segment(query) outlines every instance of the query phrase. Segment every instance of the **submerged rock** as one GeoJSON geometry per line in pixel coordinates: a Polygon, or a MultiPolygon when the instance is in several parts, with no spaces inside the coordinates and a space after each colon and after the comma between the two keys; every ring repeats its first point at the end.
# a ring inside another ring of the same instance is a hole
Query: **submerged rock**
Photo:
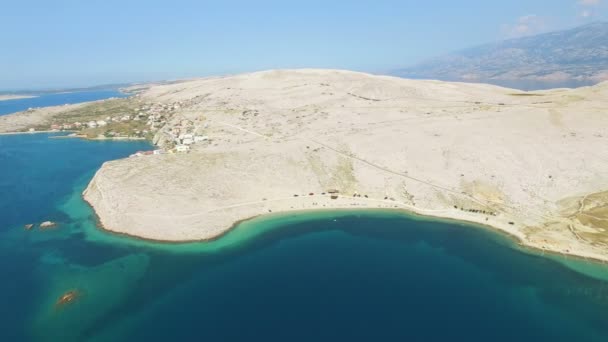
{"type": "Polygon", "coordinates": [[[80,292],[76,290],[71,290],[67,292],[60,296],[56,303],[56,307],[59,307],[67,305],[74,302],[76,300],[80,297],[80,292]]]}
{"type": "Polygon", "coordinates": [[[130,254],[127,256],[114,259],[93,267],[68,263],[42,264],[40,270],[44,287],[29,329],[32,335],[32,340],[41,341],[86,341],[86,331],[102,320],[105,315],[123,303],[137,287],[140,280],[146,272],[149,264],[149,257],[144,254],[130,254]]]}
{"type": "Polygon", "coordinates": [[[42,229],[46,229],[54,227],[57,225],[55,222],[49,221],[45,221],[40,224],[40,228],[42,229]]]}

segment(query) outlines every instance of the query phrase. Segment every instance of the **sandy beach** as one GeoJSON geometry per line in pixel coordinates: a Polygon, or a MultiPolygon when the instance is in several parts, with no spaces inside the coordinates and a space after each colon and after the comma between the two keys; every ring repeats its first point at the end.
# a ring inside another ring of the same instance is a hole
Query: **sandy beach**
{"type": "Polygon", "coordinates": [[[210,239],[221,235],[236,222],[263,214],[301,210],[374,208],[399,209],[425,215],[478,223],[496,228],[518,238],[524,245],[549,251],[608,261],[606,215],[608,180],[601,175],[608,167],[608,151],[603,147],[608,139],[608,119],[602,114],[607,108],[608,84],[574,90],[562,89],[530,93],[487,85],[410,80],[335,70],[298,70],[265,72],[152,87],[140,95],[146,100],[167,103],[186,102],[154,139],[159,146],[167,146],[174,138],[171,132],[187,121],[194,123],[197,131],[210,137],[210,142],[192,146],[190,153],[147,156],[108,162],[99,170],[84,193],[84,198],[92,205],[105,229],[142,238],[172,242],[210,239]],[[340,191],[333,199],[330,190],[340,191]]]}

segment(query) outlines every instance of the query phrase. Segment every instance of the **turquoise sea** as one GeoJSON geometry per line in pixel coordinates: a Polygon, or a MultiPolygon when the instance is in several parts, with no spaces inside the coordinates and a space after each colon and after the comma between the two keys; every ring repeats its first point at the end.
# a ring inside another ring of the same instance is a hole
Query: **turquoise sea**
{"type": "Polygon", "coordinates": [[[519,248],[512,240],[489,230],[446,221],[437,221],[390,211],[339,211],[276,215],[247,221],[216,241],[203,243],[158,244],[105,233],[96,228],[94,212],[80,199],[83,188],[104,161],[120,158],[151,146],[141,142],[95,142],[72,139],[50,139],[48,134],[0,136],[0,293],[3,299],[0,315],[0,341],[430,341],[608,341],[608,269],[604,265],[552,256],[544,256],[519,248]],[[22,225],[47,220],[59,222],[56,229],[26,231],[22,225]],[[63,306],[55,304],[62,294],[72,290],[79,294],[73,303],[63,306]]]}
{"type": "Polygon", "coordinates": [[[0,115],[4,115],[26,110],[30,108],[53,106],[57,106],[67,104],[73,104],[106,99],[114,97],[126,97],[127,95],[115,89],[109,89],[105,90],[93,90],[69,92],[51,93],[33,94],[37,97],[0,101],[0,115]]]}

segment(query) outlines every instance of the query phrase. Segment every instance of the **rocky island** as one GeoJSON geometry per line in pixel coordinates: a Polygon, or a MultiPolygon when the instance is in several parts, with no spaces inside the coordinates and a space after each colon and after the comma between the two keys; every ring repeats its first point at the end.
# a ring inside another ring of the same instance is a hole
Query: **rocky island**
{"type": "Polygon", "coordinates": [[[199,80],[151,87],[139,95],[143,101],[183,104],[169,116],[165,125],[155,134],[154,143],[168,151],[184,151],[106,162],[84,191],[84,199],[93,206],[104,229],[147,239],[176,242],[217,238],[241,220],[264,214],[299,210],[375,208],[400,209],[426,215],[478,223],[494,227],[518,238],[524,245],[555,252],[608,260],[608,151],[605,147],[608,141],[608,83],[586,88],[525,92],[488,85],[411,80],[344,71],[322,70],[284,70],[199,80]],[[190,136],[205,136],[198,144],[190,136]]]}

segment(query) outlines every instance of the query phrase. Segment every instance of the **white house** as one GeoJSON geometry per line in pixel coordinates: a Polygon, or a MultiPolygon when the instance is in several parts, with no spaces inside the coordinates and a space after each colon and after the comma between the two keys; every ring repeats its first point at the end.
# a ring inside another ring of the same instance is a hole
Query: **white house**
{"type": "Polygon", "coordinates": [[[89,128],[93,128],[97,127],[97,123],[95,121],[91,121],[87,123],[87,125],[89,128]]]}
{"type": "Polygon", "coordinates": [[[107,122],[103,120],[99,120],[95,123],[97,123],[97,126],[102,127],[107,125],[107,122]]]}
{"type": "Polygon", "coordinates": [[[194,140],[190,138],[185,138],[182,140],[182,144],[185,145],[190,145],[194,143],[194,140]]]}
{"type": "Polygon", "coordinates": [[[200,142],[209,140],[208,136],[195,136],[194,138],[194,142],[200,142]]]}
{"type": "Polygon", "coordinates": [[[179,152],[188,152],[190,150],[190,146],[186,145],[177,145],[176,147],[176,151],[179,152]]]}

